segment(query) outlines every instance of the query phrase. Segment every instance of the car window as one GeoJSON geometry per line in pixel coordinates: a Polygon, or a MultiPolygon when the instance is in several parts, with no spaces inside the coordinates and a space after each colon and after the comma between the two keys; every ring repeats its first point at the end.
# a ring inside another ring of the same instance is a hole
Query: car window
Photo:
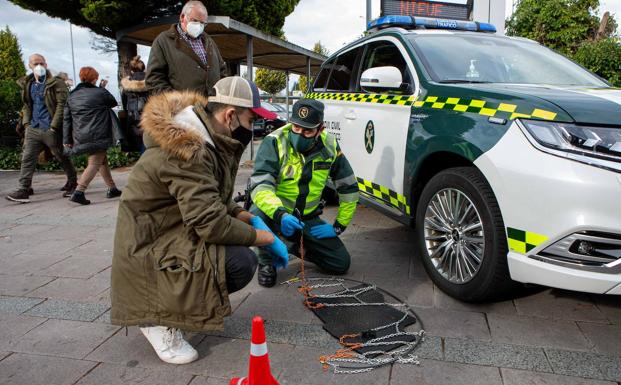
{"type": "Polygon", "coordinates": [[[390,91],[390,93],[411,93],[413,82],[405,60],[400,50],[394,43],[387,41],[375,41],[368,45],[361,70],[361,74],[367,69],[376,67],[389,66],[393,66],[400,70],[402,77],[404,83],[408,84],[407,90],[397,91],[390,91]]]}
{"type": "Polygon", "coordinates": [[[331,71],[335,60],[336,59],[332,59],[324,64],[320,72],[317,76],[313,86],[313,91],[321,91],[325,90],[326,85],[331,71]]]}
{"type": "Polygon", "coordinates": [[[326,88],[327,91],[351,91],[352,79],[353,79],[352,75],[355,67],[359,49],[355,48],[342,54],[337,57],[326,88]]]}

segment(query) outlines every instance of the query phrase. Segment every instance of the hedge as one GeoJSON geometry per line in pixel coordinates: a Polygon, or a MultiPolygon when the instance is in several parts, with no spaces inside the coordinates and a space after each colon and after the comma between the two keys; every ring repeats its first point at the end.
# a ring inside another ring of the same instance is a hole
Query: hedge
{"type": "MultiPolygon", "coordinates": [[[[131,165],[137,161],[141,154],[138,153],[126,153],[121,151],[119,147],[110,147],[107,152],[108,160],[108,165],[112,168],[117,168],[131,165]]],[[[21,147],[19,148],[0,147],[0,170],[19,170],[21,165],[21,147]]],[[[73,165],[78,169],[84,169],[87,165],[87,157],[86,153],[81,155],[72,157],[73,165]]],[[[42,170],[49,171],[62,170],[59,163],[55,158],[45,164],[37,166],[42,170]]]]}

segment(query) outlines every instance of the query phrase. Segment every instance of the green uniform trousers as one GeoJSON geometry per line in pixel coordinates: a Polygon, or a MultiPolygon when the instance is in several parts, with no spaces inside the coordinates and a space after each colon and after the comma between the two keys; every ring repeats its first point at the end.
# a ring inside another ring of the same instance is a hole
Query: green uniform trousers
{"type": "MultiPolygon", "coordinates": [[[[336,275],[345,274],[348,270],[350,265],[351,259],[350,255],[342,241],[337,237],[320,239],[313,237],[310,233],[310,228],[316,225],[326,223],[317,216],[303,219],[305,226],[303,230],[303,237],[305,253],[305,261],[309,261],[315,264],[321,269],[327,273],[336,275]]],[[[252,205],[250,212],[254,215],[260,216],[275,234],[280,234],[280,228],[274,221],[266,216],[256,205],[252,205]]],[[[284,237],[290,253],[299,257],[300,237],[300,232],[298,231],[291,237],[284,237]]],[[[272,264],[272,256],[265,248],[260,248],[258,259],[260,265],[272,264]]]]}

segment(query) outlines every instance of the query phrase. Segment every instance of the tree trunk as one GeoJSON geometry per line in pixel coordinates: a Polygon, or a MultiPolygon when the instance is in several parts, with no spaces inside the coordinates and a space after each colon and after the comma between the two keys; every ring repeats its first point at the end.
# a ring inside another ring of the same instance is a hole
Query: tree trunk
{"type": "Polygon", "coordinates": [[[598,41],[605,37],[607,25],[609,21],[610,14],[607,10],[603,16],[601,20],[599,28],[596,35],[595,40],[598,41]]]}
{"type": "Polygon", "coordinates": [[[137,44],[133,43],[121,41],[117,41],[118,67],[117,74],[119,85],[122,78],[129,75],[129,64],[132,58],[137,55],[137,44]]]}

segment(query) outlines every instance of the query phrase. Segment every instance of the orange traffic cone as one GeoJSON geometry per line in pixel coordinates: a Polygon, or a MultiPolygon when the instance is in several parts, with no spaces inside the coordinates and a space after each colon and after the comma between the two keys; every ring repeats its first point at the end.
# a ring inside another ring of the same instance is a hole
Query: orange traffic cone
{"type": "Polygon", "coordinates": [[[252,332],[249,371],[248,377],[236,378],[231,379],[230,385],[280,385],[271,374],[263,320],[260,316],[255,316],[252,321],[252,332]]]}

